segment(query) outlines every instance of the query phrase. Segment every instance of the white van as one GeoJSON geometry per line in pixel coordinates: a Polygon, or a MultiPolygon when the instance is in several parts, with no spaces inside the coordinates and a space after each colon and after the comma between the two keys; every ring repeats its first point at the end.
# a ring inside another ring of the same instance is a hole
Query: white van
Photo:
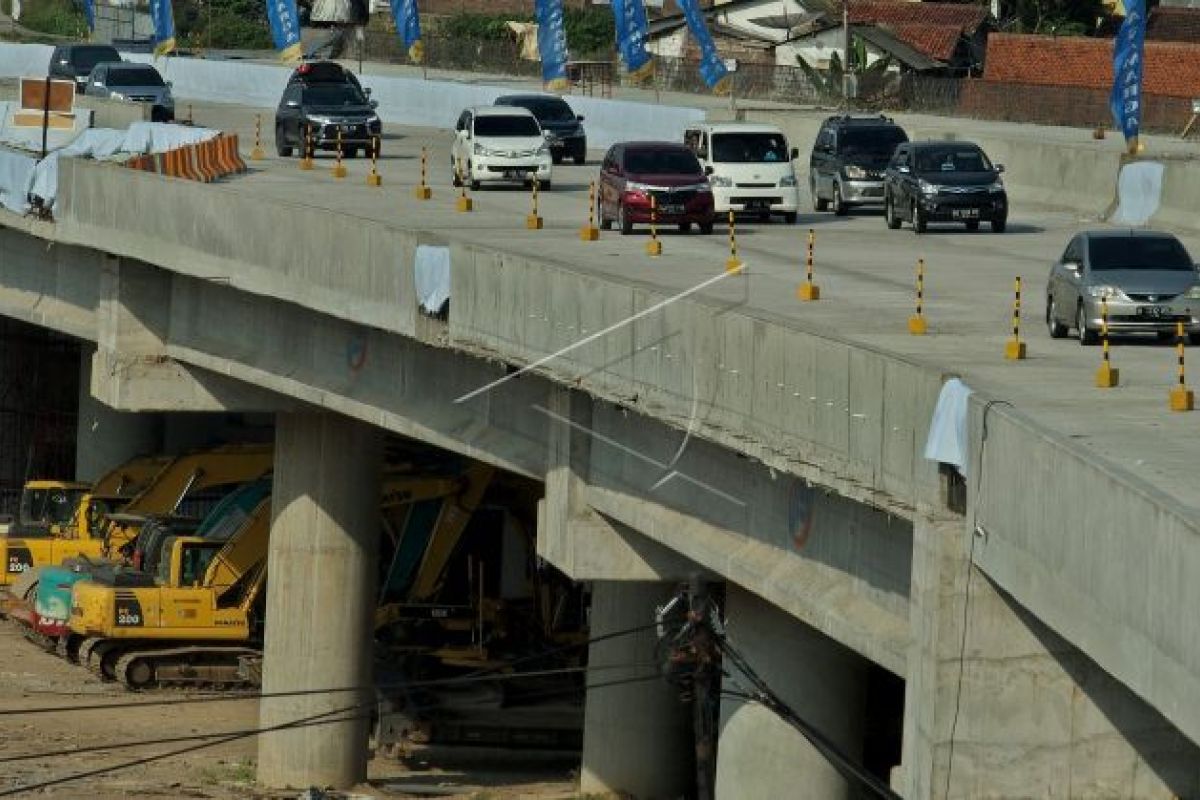
{"type": "Polygon", "coordinates": [[[703,123],[686,128],[683,141],[696,155],[710,178],[717,213],[739,212],[758,213],[765,221],[772,214],[781,214],[788,223],[796,222],[799,205],[799,195],[793,161],[798,155],[798,150],[790,147],[782,130],[774,125],[746,123],[703,123]]]}

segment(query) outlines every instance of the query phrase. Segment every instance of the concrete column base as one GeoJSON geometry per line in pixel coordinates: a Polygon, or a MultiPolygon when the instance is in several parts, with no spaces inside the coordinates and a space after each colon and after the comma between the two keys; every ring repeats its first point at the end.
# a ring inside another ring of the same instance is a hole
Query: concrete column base
{"type": "Polygon", "coordinates": [[[377,428],[328,413],[296,413],[277,416],[275,463],[263,675],[263,693],[357,687],[362,689],[262,700],[260,710],[261,727],[268,728],[317,717],[329,723],[268,733],[259,736],[258,782],[268,787],[351,787],[366,779],[368,755],[368,721],[372,673],[372,616],[374,611],[381,475],[382,433],[377,428]]]}
{"type": "MultiPolygon", "coordinates": [[[[867,664],[862,658],[822,634],[742,588],[727,583],[726,607],[729,642],[743,655],[754,670],[789,706],[795,709],[855,760],[861,760],[867,664]]],[[[857,796],[843,777],[796,729],[762,706],[726,696],[722,700],[716,788],[718,799],[803,797],[807,800],[842,800],[857,796]]],[[[722,688],[738,692],[738,684],[727,678],[722,688]]],[[[740,675],[729,665],[725,665],[737,679],[740,675]]],[[[748,682],[741,678],[740,685],[748,688],[748,682]]]]}
{"type": "MultiPolygon", "coordinates": [[[[580,787],[583,794],[625,793],[642,800],[688,796],[694,784],[694,748],[690,720],[690,705],[682,703],[677,692],[659,678],[590,690],[586,696],[584,739],[580,787]]],[[[656,606],[664,604],[675,592],[675,584],[640,582],[595,581],[593,585],[590,634],[595,637],[653,622],[656,606]]],[[[590,645],[588,685],[654,675],[654,668],[648,665],[654,657],[656,633],[652,629],[590,645]]]]}

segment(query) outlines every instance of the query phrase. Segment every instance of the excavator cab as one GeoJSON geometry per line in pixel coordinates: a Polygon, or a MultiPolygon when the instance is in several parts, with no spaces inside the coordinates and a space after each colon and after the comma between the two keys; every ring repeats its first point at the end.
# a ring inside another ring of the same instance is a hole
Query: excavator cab
{"type": "Polygon", "coordinates": [[[87,484],[61,481],[38,480],[28,482],[23,489],[18,514],[16,534],[23,537],[60,536],[67,534],[72,527],[82,500],[92,488],[87,484]]]}

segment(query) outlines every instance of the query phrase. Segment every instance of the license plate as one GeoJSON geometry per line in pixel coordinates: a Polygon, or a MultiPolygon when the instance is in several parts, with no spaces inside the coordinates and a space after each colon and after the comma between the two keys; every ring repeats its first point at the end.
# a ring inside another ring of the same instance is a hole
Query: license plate
{"type": "Polygon", "coordinates": [[[1171,312],[1169,307],[1161,306],[1139,306],[1137,315],[1147,317],[1158,318],[1170,316],[1171,312]]]}
{"type": "Polygon", "coordinates": [[[745,203],[745,208],[748,210],[769,210],[770,206],[770,202],[766,200],[750,200],[745,203]]]}
{"type": "Polygon", "coordinates": [[[979,210],[974,208],[967,208],[965,209],[956,209],[952,210],[952,218],[957,219],[977,219],[979,216],[979,210]]]}
{"type": "Polygon", "coordinates": [[[683,212],[684,208],[682,204],[665,204],[658,206],[658,212],[665,214],[679,214],[683,212]]]}
{"type": "Polygon", "coordinates": [[[505,179],[518,180],[525,180],[529,174],[526,170],[508,170],[504,172],[505,179]]]}
{"type": "Polygon", "coordinates": [[[341,128],[342,132],[347,133],[354,131],[355,126],[346,124],[348,125],[342,125],[341,128]]]}

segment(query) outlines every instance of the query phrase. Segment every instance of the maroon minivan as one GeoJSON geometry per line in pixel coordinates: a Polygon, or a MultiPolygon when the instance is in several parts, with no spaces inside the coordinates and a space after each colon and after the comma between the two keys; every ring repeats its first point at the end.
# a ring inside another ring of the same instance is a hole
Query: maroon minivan
{"type": "Polygon", "coordinates": [[[702,167],[694,154],[684,144],[665,142],[627,142],[614,145],[608,150],[602,165],[599,186],[599,219],[601,228],[610,229],[615,221],[622,234],[631,234],[634,224],[648,224],[651,218],[651,196],[657,204],[657,223],[663,225],[677,225],[680,231],[687,232],[695,223],[703,234],[711,234],[714,226],[714,202],[711,187],[702,167]]]}

